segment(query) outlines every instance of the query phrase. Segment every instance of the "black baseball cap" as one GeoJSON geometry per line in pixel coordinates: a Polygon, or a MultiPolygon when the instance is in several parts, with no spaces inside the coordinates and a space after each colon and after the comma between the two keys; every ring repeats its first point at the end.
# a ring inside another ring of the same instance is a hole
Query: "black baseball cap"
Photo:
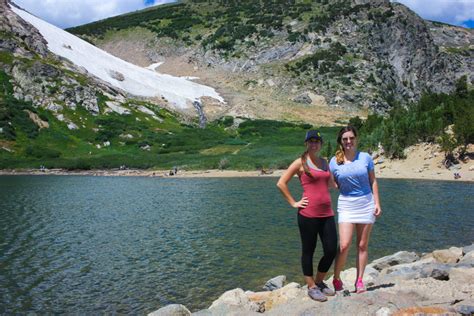
{"type": "Polygon", "coordinates": [[[322,141],[323,139],[321,133],[317,130],[310,130],[306,132],[305,142],[306,142],[311,139],[321,140],[322,141]]]}

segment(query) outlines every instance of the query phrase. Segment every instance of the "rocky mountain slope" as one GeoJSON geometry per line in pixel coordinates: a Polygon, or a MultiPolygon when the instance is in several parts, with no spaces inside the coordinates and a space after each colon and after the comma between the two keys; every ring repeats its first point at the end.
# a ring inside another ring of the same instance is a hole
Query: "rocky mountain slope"
{"type": "Polygon", "coordinates": [[[231,108],[226,113],[253,117],[296,118],[310,120],[338,109],[386,111],[396,104],[407,104],[418,99],[424,91],[449,93],[453,91],[456,80],[465,74],[472,83],[474,66],[474,35],[473,30],[423,20],[404,5],[383,0],[307,1],[284,0],[276,1],[214,1],[186,0],[175,4],[156,7],[70,29],[75,33],[123,59],[142,65],[154,62],[164,62],[159,71],[175,74],[198,76],[201,81],[214,87],[228,99],[231,108]]]}

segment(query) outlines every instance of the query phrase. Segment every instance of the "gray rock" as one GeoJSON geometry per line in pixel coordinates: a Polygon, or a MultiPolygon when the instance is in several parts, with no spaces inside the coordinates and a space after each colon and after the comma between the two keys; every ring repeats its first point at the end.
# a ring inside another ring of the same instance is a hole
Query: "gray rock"
{"type": "Polygon", "coordinates": [[[456,265],[456,267],[474,267],[474,250],[465,254],[456,265]]]}
{"type": "Polygon", "coordinates": [[[207,309],[201,310],[195,313],[192,313],[193,316],[245,316],[249,315],[250,316],[255,316],[259,315],[261,316],[262,314],[254,311],[250,311],[243,308],[236,306],[220,305],[212,309],[207,309]]]}
{"type": "Polygon", "coordinates": [[[109,73],[110,76],[114,79],[118,81],[124,81],[125,79],[124,75],[123,74],[119,72],[114,70],[110,70],[109,73]]]}
{"type": "Polygon", "coordinates": [[[469,316],[474,314],[474,306],[468,305],[461,305],[456,308],[456,312],[462,315],[469,315],[469,316]]]}
{"type": "Polygon", "coordinates": [[[433,264],[429,264],[422,267],[420,273],[420,277],[423,278],[431,277],[435,279],[445,281],[449,280],[449,272],[452,267],[452,266],[446,264],[432,263],[433,264]]]}
{"type": "Polygon", "coordinates": [[[312,99],[311,98],[308,94],[309,93],[304,93],[297,96],[292,100],[295,102],[305,104],[310,104],[312,103],[312,99]]]}
{"type": "Polygon", "coordinates": [[[377,311],[375,314],[377,316],[390,316],[392,314],[391,310],[387,307],[383,307],[378,310],[377,311]]]}
{"type": "Polygon", "coordinates": [[[148,314],[148,316],[187,316],[191,315],[191,313],[184,305],[178,304],[172,304],[161,308],[153,312],[148,314]]]}
{"type": "Polygon", "coordinates": [[[272,291],[283,287],[283,285],[286,280],[286,276],[285,275],[282,275],[275,277],[267,281],[263,287],[264,290],[268,291],[272,291]]]}
{"type": "Polygon", "coordinates": [[[212,311],[211,311],[207,309],[202,309],[204,310],[200,310],[196,312],[193,312],[192,315],[194,316],[207,316],[212,315],[212,311]]]}
{"type": "Polygon", "coordinates": [[[450,271],[449,276],[450,280],[456,282],[460,284],[474,284],[474,269],[466,267],[453,267],[450,271]]]}
{"type": "Polygon", "coordinates": [[[452,247],[448,249],[437,250],[433,251],[433,257],[438,261],[442,263],[455,263],[459,261],[462,256],[462,249],[457,247],[452,247]]]}
{"type": "Polygon", "coordinates": [[[368,266],[372,267],[377,270],[380,271],[388,267],[406,263],[410,263],[419,260],[419,256],[415,253],[413,252],[401,251],[392,255],[386,256],[379,259],[375,260],[370,264],[368,266]]]}
{"type": "Polygon", "coordinates": [[[221,295],[217,300],[215,300],[209,308],[209,310],[213,310],[222,308],[222,305],[229,307],[237,307],[238,309],[242,309],[251,312],[251,311],[256,312],[260,310],[259,304],[250,301],[250,300],[243,290],[239,288],[230,290],[221,295]]]}
{"type": "Polygon", "coordinates": [[[75,123],[71,122],[68,122],[67,126],[69,130],[74,130],[78,129],[78,127],[75,123]]]}
{"type": "Polygon", "coordinates": [[[386,279],[385,280],[392,278],[409,279],[414,279],[426,277],[432,274],[428,267],[425,276],[422,273],[423,268],[432,265],[436,263],[432,257],[425,259],[409,263],[401,264],[388,267],[382,270],[380,274],[382,276],[386,279]]]}
{"type": "Polygon", "coordinates": [[[474,251],[474,244],[471,244],[473,245],[463,247],[462,250],[463,255],[465,255],[470,252],[474,251]]]}

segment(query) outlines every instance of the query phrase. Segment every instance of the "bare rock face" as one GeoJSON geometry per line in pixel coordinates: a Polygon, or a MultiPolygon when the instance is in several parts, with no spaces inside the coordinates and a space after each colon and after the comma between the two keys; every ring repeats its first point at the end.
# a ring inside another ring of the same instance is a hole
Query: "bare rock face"
{"type": "Polygon", "coordinates": [[[47,43],[36,29],[31,25],[23,20],[11,11],[7,0],[0,0],[0,31],[12,34],[12,38],[2,40],[1,47],[13,53],[18,53],[21,55],[30,55],[21,48],[20,44],[24,44],[27,48],[43,57],[48,55],[47,43]]]}

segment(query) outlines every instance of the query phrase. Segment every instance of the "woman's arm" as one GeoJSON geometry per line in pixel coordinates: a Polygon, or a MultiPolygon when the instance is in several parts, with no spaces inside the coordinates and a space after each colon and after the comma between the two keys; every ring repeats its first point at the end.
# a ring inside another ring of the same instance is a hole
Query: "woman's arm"
{"type": "Polygon", "coordinates": [[[338,185],[336,181],[335,180],[334,176],[331,171],[330,174],[330,178],[328,183],[328,187],[331,189],[332,188],[338,189],[338,185]]]}
{"type": "Polygon", "coordinates": [[[374,197],[375,203],[375,209],[374,213],[376,217],[379,217],[381,215],[382,211],[380,203],[377,180],[376,179],[374,170],[370,170],[372,171],[369,171],[369,179],[371,184],[372,192],[374,197]]]}
{"type": "Polygon", "coordinates": [[[333,188],[338,189],[338,185],[336,181],[335,180],[333,173],[331,172],[329,163],[327,163],[327,167],[329,171],[330,175],[330,178],[328,183],[328,187],[331,189],[333,188]]]}
{"type": "Polygon", "coordinates": [[[294,161],[280,178],[278,182],[277,181],[277,186],[280,190],[284,197],[291,206],[295,208],[305,208],[308,204],[308,198],[304,197],[299,201],[295,201],[290,192],[288,188],[288,182],[292,179],[294,175],[298,173],[302,165],[300,157],[294,161]]]}

